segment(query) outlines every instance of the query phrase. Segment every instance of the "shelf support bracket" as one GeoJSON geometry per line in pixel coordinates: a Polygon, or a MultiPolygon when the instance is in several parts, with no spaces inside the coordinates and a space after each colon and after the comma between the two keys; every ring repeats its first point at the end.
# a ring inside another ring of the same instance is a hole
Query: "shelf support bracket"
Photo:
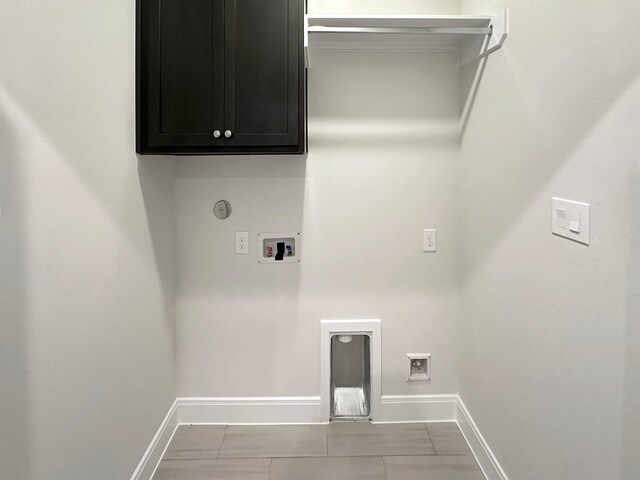
{"type": "Polygon", "coordinates": [[[508,33],[508,9],[505,9],[493,16],[489,26],[490,34],[486,36],[468,40],[459,53],[458,60],[458,67],[461,68],[471,63],[479,60],[488,56],[501,48],[505,41],[508,33]]]}
{"type": "Polygon", "coordinates": [[[310,67],[311,62],[310,58],[309,39],[309,23],[308,18],[305,14],[304,19],[304,54],[305,68],[308,70],[310,67]]]}

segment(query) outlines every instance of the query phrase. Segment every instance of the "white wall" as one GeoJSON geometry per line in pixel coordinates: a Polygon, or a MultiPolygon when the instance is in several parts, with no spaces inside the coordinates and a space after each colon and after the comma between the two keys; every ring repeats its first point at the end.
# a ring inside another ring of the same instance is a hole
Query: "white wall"
{"type": "Polygon", "coordinates": [[[461,396],[511,479],[599,479],[640,478],[637,449],[640,442],[640,394],[637,377],[640,370],[639,291],[640,285],[639,236],[640,67],[636,35],[640,4],[632,1],[596,1],[464,0],[463,13],[491,13],[505,7],[511,8],[511,28],[504,49],[489,58],[461,148],[461,225],[463,265],[463,295],[461,396]],[[591,246],[583,246],[550,234],[550,203],[552,195],[592,203],[591,246]]]}
{"type": "Polygon", "coordinates": [[[309,156],[305,157],[217,158],[182,158],[177,169],[178,267],[177,322],[179,396],[223,396],[320,395],[320,319],[382,318],[382,394],[453,393],[457,391],[458,327],[457,296],[457,219],[459,82],[455,55],[444,53],[398,52],[317,52],[309,76],[309,156]],[[300,264],[258,265],[255,236],[259,232],[299,230],[303,235],[303,258],[300,264]],[[433,382],[406,384],[406,352],[431,352],[433,356],[433,382]],[[421,232],[424,227],[439,228],[439,251],[435,254],[422,253],[421,232]],[[234,232],[247,230],[251,236],[250,255],[234,255],[234,232]],[[225,222],[215,218],[211,209],[218,199],[229,200],[234,211],[225,222]]]}
{"type": "Polygon", "coordinates": [[[4,0],[0,11],[0,210],[0,479],[124,479],[130,476],[175,397],[173,278],[173,163],[163,159],[137,159],[134,144],[134,2],[93,0],[31,1],[4,0]]]}
{"type": "MultiPolygon", "coordinates": [[[[341,52],[316,54],[310,80],[310,156],[299,157],[136,158],[134,151],[134,2],[91,0],[4,2],[0,24],[0,241],[0,478],[109,479],[129,477],[174,397],[174,273],[177,277],[178,395],[317,395],[319,391],[319,321],[323,318],[378,317],[383,319],[383,394],[457,392],[459,334],[462,330],[460,393],[511,479],[639,478],[640,332],[639,193],[640,59],[634,49],[638,2],[463,0],[463,13],[492,13],[506,6],[511,9],[511,33],[504,49],[489,59],[462,142],[459,169],[456,127],[460,101],[455,59],[447,54],[341,52]],[[549,204],[552,194],[592,202],[592,244],[589,248],[550,235],[549,204]],[[303,261],[300,265],[258,266],[255,255],[255,235],[258,231],[300,229],[304,234],[303,261]],[[434,354],[432,383],[404,383],[405,352],[424,350],[434,354]],[[423,227],[439,228],[439,253],[422,254],[419,235],[423,227]],[[250,256],[233,255],[233,232],[249,229],[252,240],[250,256]],[[234,204],[233,217],[223,222],[212,216],[212,204],[222,197],[234,204]],[[177,163],[178,262],[174,272],[174,167],[177,163]],[[457,268],[462,257],[462,325],[459,329],[457,268]]],[[[458,13],[458,1],[344,2],[310,1],[311,13],[458,13]]]]}

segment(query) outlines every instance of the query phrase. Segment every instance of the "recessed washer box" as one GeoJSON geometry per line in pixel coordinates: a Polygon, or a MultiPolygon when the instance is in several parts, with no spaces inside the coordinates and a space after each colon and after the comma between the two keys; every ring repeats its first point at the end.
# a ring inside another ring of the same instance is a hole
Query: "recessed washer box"
{"type": "Polygon", "coordinates": [[[258,233],[257,238],[257,246],[258,262],[262,264],[295,263],[300,262],[301,256],[301,234],[298,232],[279,232],[277,233],[258,233]]]}
{"type": "Polygon", "coordinates": [[[406,378],[407,381],[430,381],[431,377],[431,353],[407,353],[408,363],[408,374],[406,378]]]}

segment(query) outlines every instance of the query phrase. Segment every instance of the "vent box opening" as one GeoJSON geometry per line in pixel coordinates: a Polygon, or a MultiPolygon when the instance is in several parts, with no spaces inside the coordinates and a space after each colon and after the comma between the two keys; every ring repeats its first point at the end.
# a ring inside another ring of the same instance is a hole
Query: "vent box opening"
{"type": "Polygon", "coordinates": [[[365,419],[370,416],[371,393],[371,373],[370,336],[365,334],[338,334],[331,336],[331,379],[330,383],[331,397],[331,420],[365,419]]]}

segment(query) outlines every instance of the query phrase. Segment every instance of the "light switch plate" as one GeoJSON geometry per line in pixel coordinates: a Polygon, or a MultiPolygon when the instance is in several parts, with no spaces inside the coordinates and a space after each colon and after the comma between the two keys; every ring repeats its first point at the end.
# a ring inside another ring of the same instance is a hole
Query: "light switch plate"
{"type": "Polygon", "coordinates": [[[590,245],[590,204],[552,197],[552,233],[587,245],[590,245]]]}

